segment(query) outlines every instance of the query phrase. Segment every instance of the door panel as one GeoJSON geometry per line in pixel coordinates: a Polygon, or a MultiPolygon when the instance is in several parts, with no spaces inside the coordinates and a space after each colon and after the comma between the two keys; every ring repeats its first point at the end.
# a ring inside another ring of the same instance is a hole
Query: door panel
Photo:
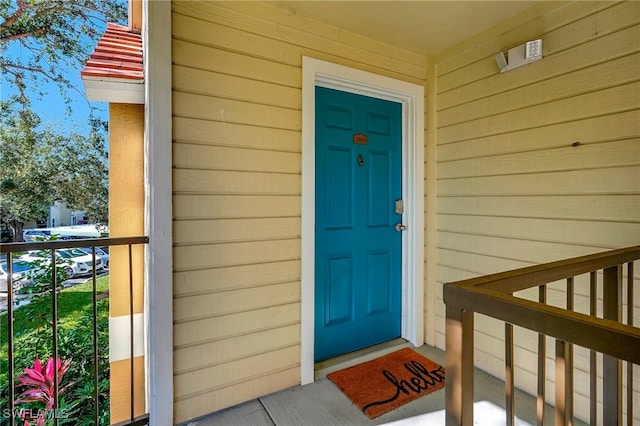
{"type": "Polygon", "coordinates": [[[328,280],[326,288],[326,296],[327,300],[326,309],[326,324],[329,326],[344,322],[351,321],[353,317],[352,302],[353,289],[352,272],[352,259],[349,255],[342,257],[333,257],[329,258],[327,263],[328,271],[328,280]]]}
{"type": "Polygon", "coordinates": [[[326,199],[326,229],[352,229],[353,209],[353,193],[354,187],[342,183],[352,181],[352,161],[353,153],[351,149],[340,147],[328,147],[327,162],[328,169],[326,185],[332,188],[331,196],[326,199]]]}
{"type": "Polygon", "coordinates": [[[375,315],[391,311],[391,297],[392,287],[389,285],[391,280],[390,273],[391,261],[389,251],[376,251],[368,253],[367,262],[367,272],[368,276],[367,285],[367,315],[375,315]]]}
{"type": "Polygon", "coordinates": [[[315,359],[320,360],[399,337],[401,329],[401,234],[393,228],[402,218],[395,214],[395,200],[401,199],[401,118],[402,106],[397,103],[324,88],[316,88],[316,162],[315,325],[315,359]]]}
{"type": "Polygon", "coordinates": [[[385,152],[370,152],[368,158],[368,182],[367,187],[368,209],[368,223],[369,227],[388,227],[390,224],[390,213],[389,206],[394,202],[390,199],[391,191],[390,184],[392,180],[390,175],[391,171],[391,167],[389,153],[385,152]]]}

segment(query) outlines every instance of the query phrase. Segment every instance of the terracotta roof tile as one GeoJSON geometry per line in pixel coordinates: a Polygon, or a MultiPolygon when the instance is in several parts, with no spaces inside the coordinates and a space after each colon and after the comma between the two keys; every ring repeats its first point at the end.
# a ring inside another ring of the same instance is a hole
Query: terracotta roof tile
{"type": "Polygon", "coordinates": [[[110,78],[123,79],[128,81],[135,80],[143,81],[143,58],[142,37],[138,34],[131,33],[127,27],[108,22],[106,31],[101,38],[98,43],[95,50],[90,57],[81,73],[81,77],[100,78],[110,78]]]}

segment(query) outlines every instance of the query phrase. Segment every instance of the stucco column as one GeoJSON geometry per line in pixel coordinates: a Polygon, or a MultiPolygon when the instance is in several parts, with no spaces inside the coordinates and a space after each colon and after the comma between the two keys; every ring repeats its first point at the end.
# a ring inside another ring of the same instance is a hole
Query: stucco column
{"type": "MultiPolygon", "coordinates": [[[[110,408],[111,424],[131,418],[131,386],[130,311],[133,304],[134,322],[134,360],[133,364],[134,416],[145,414],[144,329],[143,309],[144,293],[144,246],[132,246],[130,269],[129,246],[111,247],[110,252],[110,315],[109,322],[110,348],[110,408]],[[130,297],[130,276],[133,284],[133,301],[130,297]]],[[[110,160],[109,177],[109,217],[110,237],[144,236],[144,151],[143,147],[144,125],[144,105],[111,103],[109,109],[109,156],[110,160]]]]}

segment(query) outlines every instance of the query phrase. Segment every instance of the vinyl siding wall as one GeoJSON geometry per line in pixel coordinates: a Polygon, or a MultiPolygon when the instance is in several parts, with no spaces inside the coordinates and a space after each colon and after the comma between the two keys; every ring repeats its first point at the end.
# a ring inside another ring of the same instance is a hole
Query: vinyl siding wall
{"type": "Polygon", "coordinates": [[[173,65],[174,317],[174,346],[175,422],[183,422],[259,396],[300,383],[301,132],[301,63],[304,55],[424,85],[426,73],[426,58],[342,30],[296,17],[263,4],[244,2],[205,3],[180,1],[172,3],[173,65]]]}
{"type": "MultiPolygon", "coordinates": [[[[544,3],[430,60],[428,91],[438,93],[428,104],[428,144],[436,153],[428,165],[437,180],[428,183],[428,190],[437,206],[426,224],[437,222],[437,235],[427,248],[436,275],[428,275],[428,286],[437,286],[435,342],[444,349],[445,309],[441,299],[443,283],[640,243],[640,1],[615,3],[602,2],[544,3]],[[493,55],[539,37],[543,42],[543,60],[500,75],[493,55]]],[[[504,377],[503,323],[476,315],[476,363],[495,376],[504,377]]],[[[537,341],[535,334],[516,329],[516,385],[535,394],[537,341]]],[[[588,353],[576,347],[575,413],[584,419],[589,416],[588,353]]],[[[588,313],[588,277],[576,279],[576,310],[588,313]]],[[[547,396],[553,402],[553,343],[548,341],[547,396]]],[[[566,295],[554,284],[547,294],[551,304],[564,307],[566,295]]],[[[635,421],[640,422],[639,370],[635,367],[636,397],[635,421]]],[[[640,324],[640,294],[636,293],[635,325],[640,324]]],[[[538,297],[536,293],[523,293],[524,297],[538,297]]]]}

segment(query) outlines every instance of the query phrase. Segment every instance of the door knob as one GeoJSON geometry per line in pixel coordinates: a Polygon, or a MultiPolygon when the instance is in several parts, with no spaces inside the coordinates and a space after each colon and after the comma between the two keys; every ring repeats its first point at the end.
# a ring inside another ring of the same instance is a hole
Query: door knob
{"type": "Polygon", "coordinates": [[[395,226],[395,230],[399,232],[405,231],[407,228],[406,226],[401,223],[397,223],[395,226]]]}

